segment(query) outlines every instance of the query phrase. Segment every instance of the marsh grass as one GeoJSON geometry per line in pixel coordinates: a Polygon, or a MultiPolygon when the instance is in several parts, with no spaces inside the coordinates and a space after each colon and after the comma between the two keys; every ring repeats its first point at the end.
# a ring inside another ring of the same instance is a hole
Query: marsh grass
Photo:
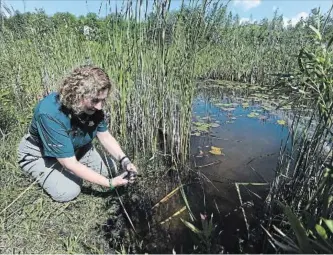
{"type": "MultiPolygon", "coordinates": [[[[0,226],[1,240],[0,247],[2,253],[20,252],[25,253],[89,253],[100,254],[120,252],[124,250],[131,252],[143,252],[151,250],[151,240],[145,240],[151,231],[162,236],[164,230],[158,227],[152,227],[153,230],[149,231],[149,219],[151,219],[151,208],[157,197],[162,197],[165,191],[169,190],[176,186],[171,180],[166,183],[166,177],[162,175],[163,163],[155,160],[146,162],[138,162],[138,166],[142,168],[144,166],[146,170],[142,175],[143,180],[139,180],[135,185],[125,190],[119,190],[119,194],[104,190],[94,185],[84,182],[82,192],[78,198],[68,203],[56,203],[35,183],[24,175],[16,166],[16,156],[10,152],[9,148],[19,141],[7,138],[1,145],[1,152],[3,156],[1,163],[5,166],[6,175],[1,177],[0,182],[2,188],[0,193],[1,197],[1,222],[0,226]],[[122,199],[124,205],[135,225],[140,230],[140,234],[133,233],[131,226],[118,199],[122,199]],[[156,194],[156,184],[161,188],[156,194]],[[162,171],[154,171],[156,166],[162,171]]],[[[160,215],[158,219],[165,216],[160,215]]]]}
{"type": "MultiPolygon", "coordinates": [[[[155,1],[153,14],[146,13],[147,1],[123,1],[124,8],[103,20],[86,19],[76,23],[75,18],[61,18],[54,23],[42,12],[24,15],[18,14],[9,19],[1,17],[0,52],[1,71],[0,80],[0,129],[1,133],[0,160],[1,178],[0,205],[1,211],[0,220],[1,252],[48,253],[97,253],[114,252],[110,246],[121,252],[133,251],[133,245],[145,252],[153,249],[143,247],[140,238],[125,236],[120,230],[126,224],[126,218],[122,217],[117,228],[105,223],[109,218],[113,220],[122,213],[116,196],[102,192],[91,192],[89,188],[74,201],[64,204],[54,203],[38,186],[22,175],[16,162],[16,149],[21,137],[27,132],[35,104],[50,91],[56,90],[62,76],[78,65],[93,63],[104,68],[115,82],[116,86],[114,97],[108,104],[111,131],[142,172],[143,179],[131,193],[137,192],[145,201],[142,212],[151,201],[156,202],[178,186],[179,182],[165,182],[164,178],[172,171],[160,162],[166,159],[179,169],[188,158],[192,103],[196,86],[195,79],[218,78],[244,82],[265,84],[272,80],[264,75],[274,71],[288,71],[291,65],[290,57],[303,44],[306,33],[301,26],[284,30],[280,27],[283,21],[276,16],[273,23],[266,21],[261,25],[241,26],[237,18],[226,14],[225,3],[205,1],[200,5],[197,1],[189,1],[190,8],[184,7],[177,14],[170,11],[170,1],[155,1]],[[86,36],[81,33],[84,24],[92,26],[94,32],[86,36]],[[279,44],[274,38],[293,42],[279,44]],[[105,237],[105,228],[114,231],[105,237]],[[273,44],[274,49],[270,54],[266,54],[273,44]],[[272,29],[279,35],[268,34],[272,29]],[[264,44],[259,44],[264,36],[264,44]]],[[[183,194],[184,204],[190,209],[187,201],[183,194]]],[[[126,208],[131,209],[129,202],[125,201],[126,208]]],[[[133,209],[139,202],[132,202],[133,209]]]]}
{"type": "Polygon", "coordinates": [[[293,100],[295,109],[300,109],[300,104],[307,104],[307,109],[296,112],[291,124],[290,142],[291,148],[284,147],[281,151],[280,161],[267,203],[267,229],[272,229],[274,237],[270,236],[270,242],[276,251],[283,250],[306,253],[319,252],[319,253],[331,251],[332,234],[329,229],[325,230],[325,222],[333,217],[331,200],[332,184],[331,176],[332,168],[332,86],[332,39],[324,40],[322,30],[325,26],[319,18],[316,27],[311,26],[313,42],[312,46],[306,47],[301,50],[298,57],[299,69],[293,74],[281,79],[281,88],[294,94],[293,100]]]}
{"type": "MultiPolygon", "coordinates": [[[[197,43],[194,39],[201,40],[209,26],[201,26],[202,19],[194,21],[203,30],[195,34],[190,22],[183,22],[181,12],[172,27],[173,43],[166,43],[164,24],[168,15],[169,3],[155,2],[154,10],[158,22],[149,23],[147,19],[141,19],[140,13],[149,1],[124,1],[125,8],[117,14],[119,19],[109,18],[107,25],[107,33],[102,35],[104,40],[97,40],[93,35],[85,37],[72,27],[65,26],[57,29],[47,24],[47,18],[41,12],[32,17],[32,23],[19,22],[15,29],[1,29],[0,57],[3,70],[0,80],[1,88],[1,122],[0,126],[2,142],[1,153],[1,223],[2,251],[9,252],[19,249],[26,253],[97,253],[110,251],[109,246],[124,249],[132,245],[124,240],[134,241],[130,237],[122,236],[122,231],[118,232],[113,230],[106,239],[100,226],[114,216],[114,210],[119,211],[119,205],[108,208],[107,204],[116,197],[97,197],[91,194],[83,194],[76,200],[67,204],[54,204],[35,183],[23,176],[16,162],[16,149],[21,137],[27,132],[35,104],[50,91],[56,90],[62,76],[67,74],[75,66],[91,63],[103,67],[114,81],[116,86],[113,100],[108,105],[111,132],[120,142],[125,151],[139,167],[143,175],[141,199],[155,196],[160,197],[164,189],[157,194],[144,192],[148,186],[156,187],[157,183],[154,179],[160,179],[166,172],[166,168],[158,164],[150,167],[147,160],[143,165],[141,159],[152,158],[162,160],[160,155],[168,156],[170,162],[185,162],[187,157],[191,104],[193,95],[194,65],[197,43]],[[159,143],[163,143],[163,151],[159,151],[159,143]],[[154,32],[151,39],[148,29],[154,32]],[[158,136],[160,129],[164,137],[158,136]],[[17,33],[21,28],[23,33],[17,33]]],[[[207,6],[198,7],[197,17],[204,16],[207,6]]],[[[125,218],[118,227],[122,229],[125,218]]]]}

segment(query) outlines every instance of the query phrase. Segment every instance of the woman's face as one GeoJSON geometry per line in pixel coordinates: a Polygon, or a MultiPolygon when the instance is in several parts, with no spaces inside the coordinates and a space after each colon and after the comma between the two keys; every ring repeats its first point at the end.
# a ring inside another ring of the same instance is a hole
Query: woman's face
{"type": "Polygon", "coordinates": [[[104,89],[106,90],[102,90],[99,94],[94,97],[88,98],[84,98],[81,103],[83,111],[87,114],[90,115],[94,114],[97,110],[102,110],[104,104],[106,99],[108,96],[108,89],[104,89]]]}

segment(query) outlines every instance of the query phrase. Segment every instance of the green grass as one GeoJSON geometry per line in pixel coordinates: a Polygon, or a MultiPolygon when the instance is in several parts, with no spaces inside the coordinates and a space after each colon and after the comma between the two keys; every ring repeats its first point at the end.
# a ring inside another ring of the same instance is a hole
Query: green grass
{"type": "MultiPolygon", "coordinates": [[[[16,162],[15,150],[18,142],[17,138],[8,136],[1,145],[2,165],[5,168],[1,169],[2,176],[0,184],[2,188],[0,194],[1,222],[0,227],[1,245],[1,253],[21,252],[26,253],[109,253],[120,252],[122,248],[126,250],[132,242],[141,241],[139,237],[134,238],[127,235],[120,235],[121,230],[127,232],[131,231],[123,212],[123,208],[119,204],[117,194],[103,189],[98,186],[84,182],[82,192],[75,200],[65,203],[56,203],[32,180],[23,175],[16,162]],[[115,223],[107,233],[104,228],[109,218],[115,223]]],[[[148,176],[143,173],[144,178],[139,180],[137,184],[126,193],[121,192],[120,195],[124,202],[127,210],[132,210],[145,200],[150,199],[152,191],[149,187],[154,187],[160,171],[148,176]],[[129,204],[127,196],[131,196],[135,194],[141,198],[129,204]]],[[[144,166],[152,170],[159,167],[162,171],[161,166],[153,164],[144,166]]],[[[140,162],[138,167],[142,168],[140,162]]]]}
{"type": "MultiPolygon", "coordinates": [[[[32,116],[33,108],[47,87],[56,91],[59,80],[75,66],[91,62],[104,68],[116,84],[115,97],[109,102],[111,119],[110,130],[142,170],[145,181],[138,184],[138,190],[143,198],[155,200],[174,188],[171,184],[167,188],[159,186],[166,174],[167,168],[149,163],[141,158],[160,158],[161,153],[169,155],[173,163],[185,163],[188,158],[192,103],[196,86],[196,79],[220,79],[247,83],[259,90],[258,85],[273,85],[276,77],[267,74],[288,72],[298,64],[292,59],[302,46],[313,43],[307,37],[309,27],[300,25],[283,29],[283,20],[277,14],[272,21],[265,20],[260,24],[241,25],[235,16],[227,15],[224,3],[215,6],[206,1],[201,5],[190,2],[193,8],[185,8],[178,12],[169,12],[168,5],[156,7],[155,13],[140,21],[137,14],[147,2],[141,1],[131,1],[132,5],[128,10],[101,20],[90,15],[79,18],[64,14],[48,17],[42,13],[19,15],[4,20],[0,36],[0,61],[2,68],[0,79],[0,136],[2,140],[0,147],[0,194],[1,252],[48,253],[102,253],[111,252],[108,241],[119,251],[126,251],[128,240],[119,240],[113,235],[113,240],[105,240],[101,227],[108,218],[114,216],[115,207],[109,208],[108,203],[116,199],[114,195],[104,198],[82,193],[78,199],[67,204],[55,204],[38,186],[23,176],[16,162],[16,153],[18,142],[26,131],[32,116]],[[96,28],[97,34],[87,38],[80,32],[84,24],[96,28]],[[164,137],[158,136],[161,129],[164,137]],[[163,151],[158,147],[163,142],[163,151]],[[144,193],[149,189],[151,193],[144,193]]],[[[306,20],[306,24],[315,24],[315,15],[306,20]]],[[[330,33],[333,24],[329,24],[324,37],[330,33]]],[[[235,84],[227,84],[232,89],[235,84]]]]}
{"type": "Polygon", "coordinates": [[[272,184],[270,194],[267,200],[266,211],[268,215],[267,228],[282,229],[277,237],[282,238],[283,243],[279,243],[270,238],[277,245],[273,248],[278,252],[291,245],[296,247],[300,251],[305,252],[322,253],[332,249],[332,244],[333,237],[331,231],[326,231],[321,225],[323,220],[330,220],[333,216],[330,195],[332,191],[332,148],[325,145],[333,140],[331,131],[333,127],[331,118],[333,110],[332,98],[333,82],[332,75],[333,65],[331,57],[333,51],[332,46],[333,38],[326,41],[322,35],[325,24],[318,20],[317,27],[311,27],[312,45],[301,50],[298,57],[299,68],[290,75],[281,78],[280,89],[287,94],[293,91],[292,105],[295,110],[290,135],[290,148],[282,147],[275,178],[272,184]],[[284,213],[276,206],[281,204],[284,209],[284,213]],[[290,240],[294,239],[294,245],[290,240]],[[288,220],[287,225],[284,219],[288,220]]]}
{"type": "Polygon", "coordinates": [[[1,219],[0,229],[1,243],[0,249],[2,253],[20,252],[27,253],[104,253],[110,250],[101,230],[101,225],[105,223],[112,213],[112,208],[105,210],[106,199],[85,194],[81,194],[76,200],[68,203],[55,203],[51,199],[38,185],[22,174],[16,162],[16,157],[15,153],[19,136],[15,137],[9,133],[7,140],[5,138],[1,144],[1,185],[0,197],[1,219]]]}

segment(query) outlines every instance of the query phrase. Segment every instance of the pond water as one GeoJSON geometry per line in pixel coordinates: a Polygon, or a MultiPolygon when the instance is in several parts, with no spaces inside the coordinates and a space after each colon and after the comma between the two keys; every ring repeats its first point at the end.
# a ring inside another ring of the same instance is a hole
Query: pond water
{"type": "MultiPolygon", "coordinates": [[[[144,219],[140,220],[142,224],[149,227],[149,234],[145,234],[143,251],[151,253],[169,253],[173,250],[177,253],[240,253],[244,252],[253,253],[260,252],[260,248],[251,227],[258,222],[256,217],[263,208],[263,200],[267,194],[269,187],[269,183],[274,177],[274,172],[276,168],[280,149],[287,139],[288,135],[288,111],[273,111],[274,103],[264,98],[247,97],[244,93],[225,92],[225,89],[215,88],[209,91],[206,87],[203,91],[199,92],[193,104],[193,114],[190,149],[191,159],[188,168],[194,177],[184,187],[184,195],[179,190],[169,199],[153,210],[149,223],[144,223],[144,219]],[[204,244],[200,246],[195,234],[183,223],[181,219],[188,221],[198,228],[202,228],[201,216],[210,219],[212,215],[215,229],[208,243],[213,245],[204,244]],[[190,211],[186,206],[186,200],[196,220],[190,221],[190,211]],[[243,206],[239,206],[241,197],[243,206]],[[234,183],[238,183],[238,189],[234,183]]],[[[169,185],[166,180],[154,186],[159,188],[160,193],[159,200],[180,184],[169,185]]]]}
{"type": "MultiPolygon", "coordinates": [[[[238,96],[233,93],[224,93],[223,90],[214,88],[214,91],[206,91],[199,93],[193,104],[192,133],[191,140],[191,168],[201,174],[200,183],[189,185],[186,189],[186,195],[193,213],[197,220],[194,225],[201,228],[200,213],[210,217],[213,213],[213,218],[216,225],[216,232],[214,233],[215,243],[221,246],[220,250],[213,250],[209,252],[257,252],[259,248],[251,244],[251,240],[244,246],[244,241],[248,235],[243,212],[240,207],[239,195],[241,196],[244,210],[250,229],[252,224],[257,224],[257,221],[252,221],[256,212],[262,210],[263,200],[268,191],[269,183],[274,177],[280,148],[284,145],[288,135],[288,128],[285,124],[288,118],[286,111],[275,111],[268,106],[270,102],[242,96],[238,96]],[[234,183],[258,183],[262,185],[239,185],[239,194],[234,183]],[[241,246],[248,247],[243,251],[241,246]]],[[[176,252],[188,252],[193,251],[193,233],[176,217],[168,223],[174,236],[173,240],[176,252]]],[[[184,201],[180,195],[178,202],[184,205],[184,201]]],[[[176,206],[169,206],[175,210],[176,206]]],[[[181,215],[182,219],[187,215],[181,215]]],[[[168,211],[164,208],[164,212],[168,211]]]]}
{"type": "Polygon", "coordinates": [[[222,160],[221,164],[203,169],[207,174],[221,176],[230,178],[239,182],[249,182],[258,181],[258,175],[249,167],[251,166],[263,177],[267,180],[271,180],[274,176],[274,172],[280,147],[287,140],[288,132],[288,126],[278,124],[282,122],[288,117],[283,111],[268,111],[264,109],[262,103],[244,98],[239,98],[223,94],[212,98],[201,94],[195,101],[193,107],[193,134],[191,142],[191,153],[197,166],[208,164],[217,160],[222,160]],[[214,123],[216,127],[210,128],[209,132],[202,132],[199,137],[196,129],[197,123],[214,123]],[[211,150],[211,146],[219,147],[224,155],[220,156],[211,155],[207,150],[211,150]]]}

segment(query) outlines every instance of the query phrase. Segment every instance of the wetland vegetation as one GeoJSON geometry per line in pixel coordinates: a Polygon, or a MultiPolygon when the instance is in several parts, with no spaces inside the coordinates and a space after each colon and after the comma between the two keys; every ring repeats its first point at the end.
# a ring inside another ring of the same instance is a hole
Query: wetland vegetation
{"type": "Polygon", "coordinates": [[[321,13],[319,9],[314,9],[309,17],[293,26],[284,24],[282,16],[276,13],[272,20],[265,19],[254,23],[241,23],[239,17],[228,12],[228,2],[222,1],[185,2],[179,10],[171,12],[169,0],[154,2],[152,12],[147,11],[150,1],[125,1],[120,9],[110,10],[107,16],[101,17],[93,13],[78,17],[68,13],[57,13],[49,17],[42,9],[32,13],[14,12],[8,5],[2,9],[12,16],[1,16],[0,33],[0,142],[0,187],[0,252],[5,253],[15,252],[34,253],[227,253],[281,253],[285,252],[318,253],[331,253],[333,228],[332,213],[332,155],[333,65],[332,61],[333,23],[330,13],[321,13]],[[75,66],[90,63],[102,66],[116,83],[116,90],[106,108],[109,118],[109,128],[139,168],[142,177],[133,185],[110,193],[85,183],[82,195],[74,201],[64,204],[55,203],[34,183],[27,180],[20,170],[16,161],[16,150],[19,140],[27,131],[35,105],[43,96],[57,88],[58,79],[75,66]]]}

